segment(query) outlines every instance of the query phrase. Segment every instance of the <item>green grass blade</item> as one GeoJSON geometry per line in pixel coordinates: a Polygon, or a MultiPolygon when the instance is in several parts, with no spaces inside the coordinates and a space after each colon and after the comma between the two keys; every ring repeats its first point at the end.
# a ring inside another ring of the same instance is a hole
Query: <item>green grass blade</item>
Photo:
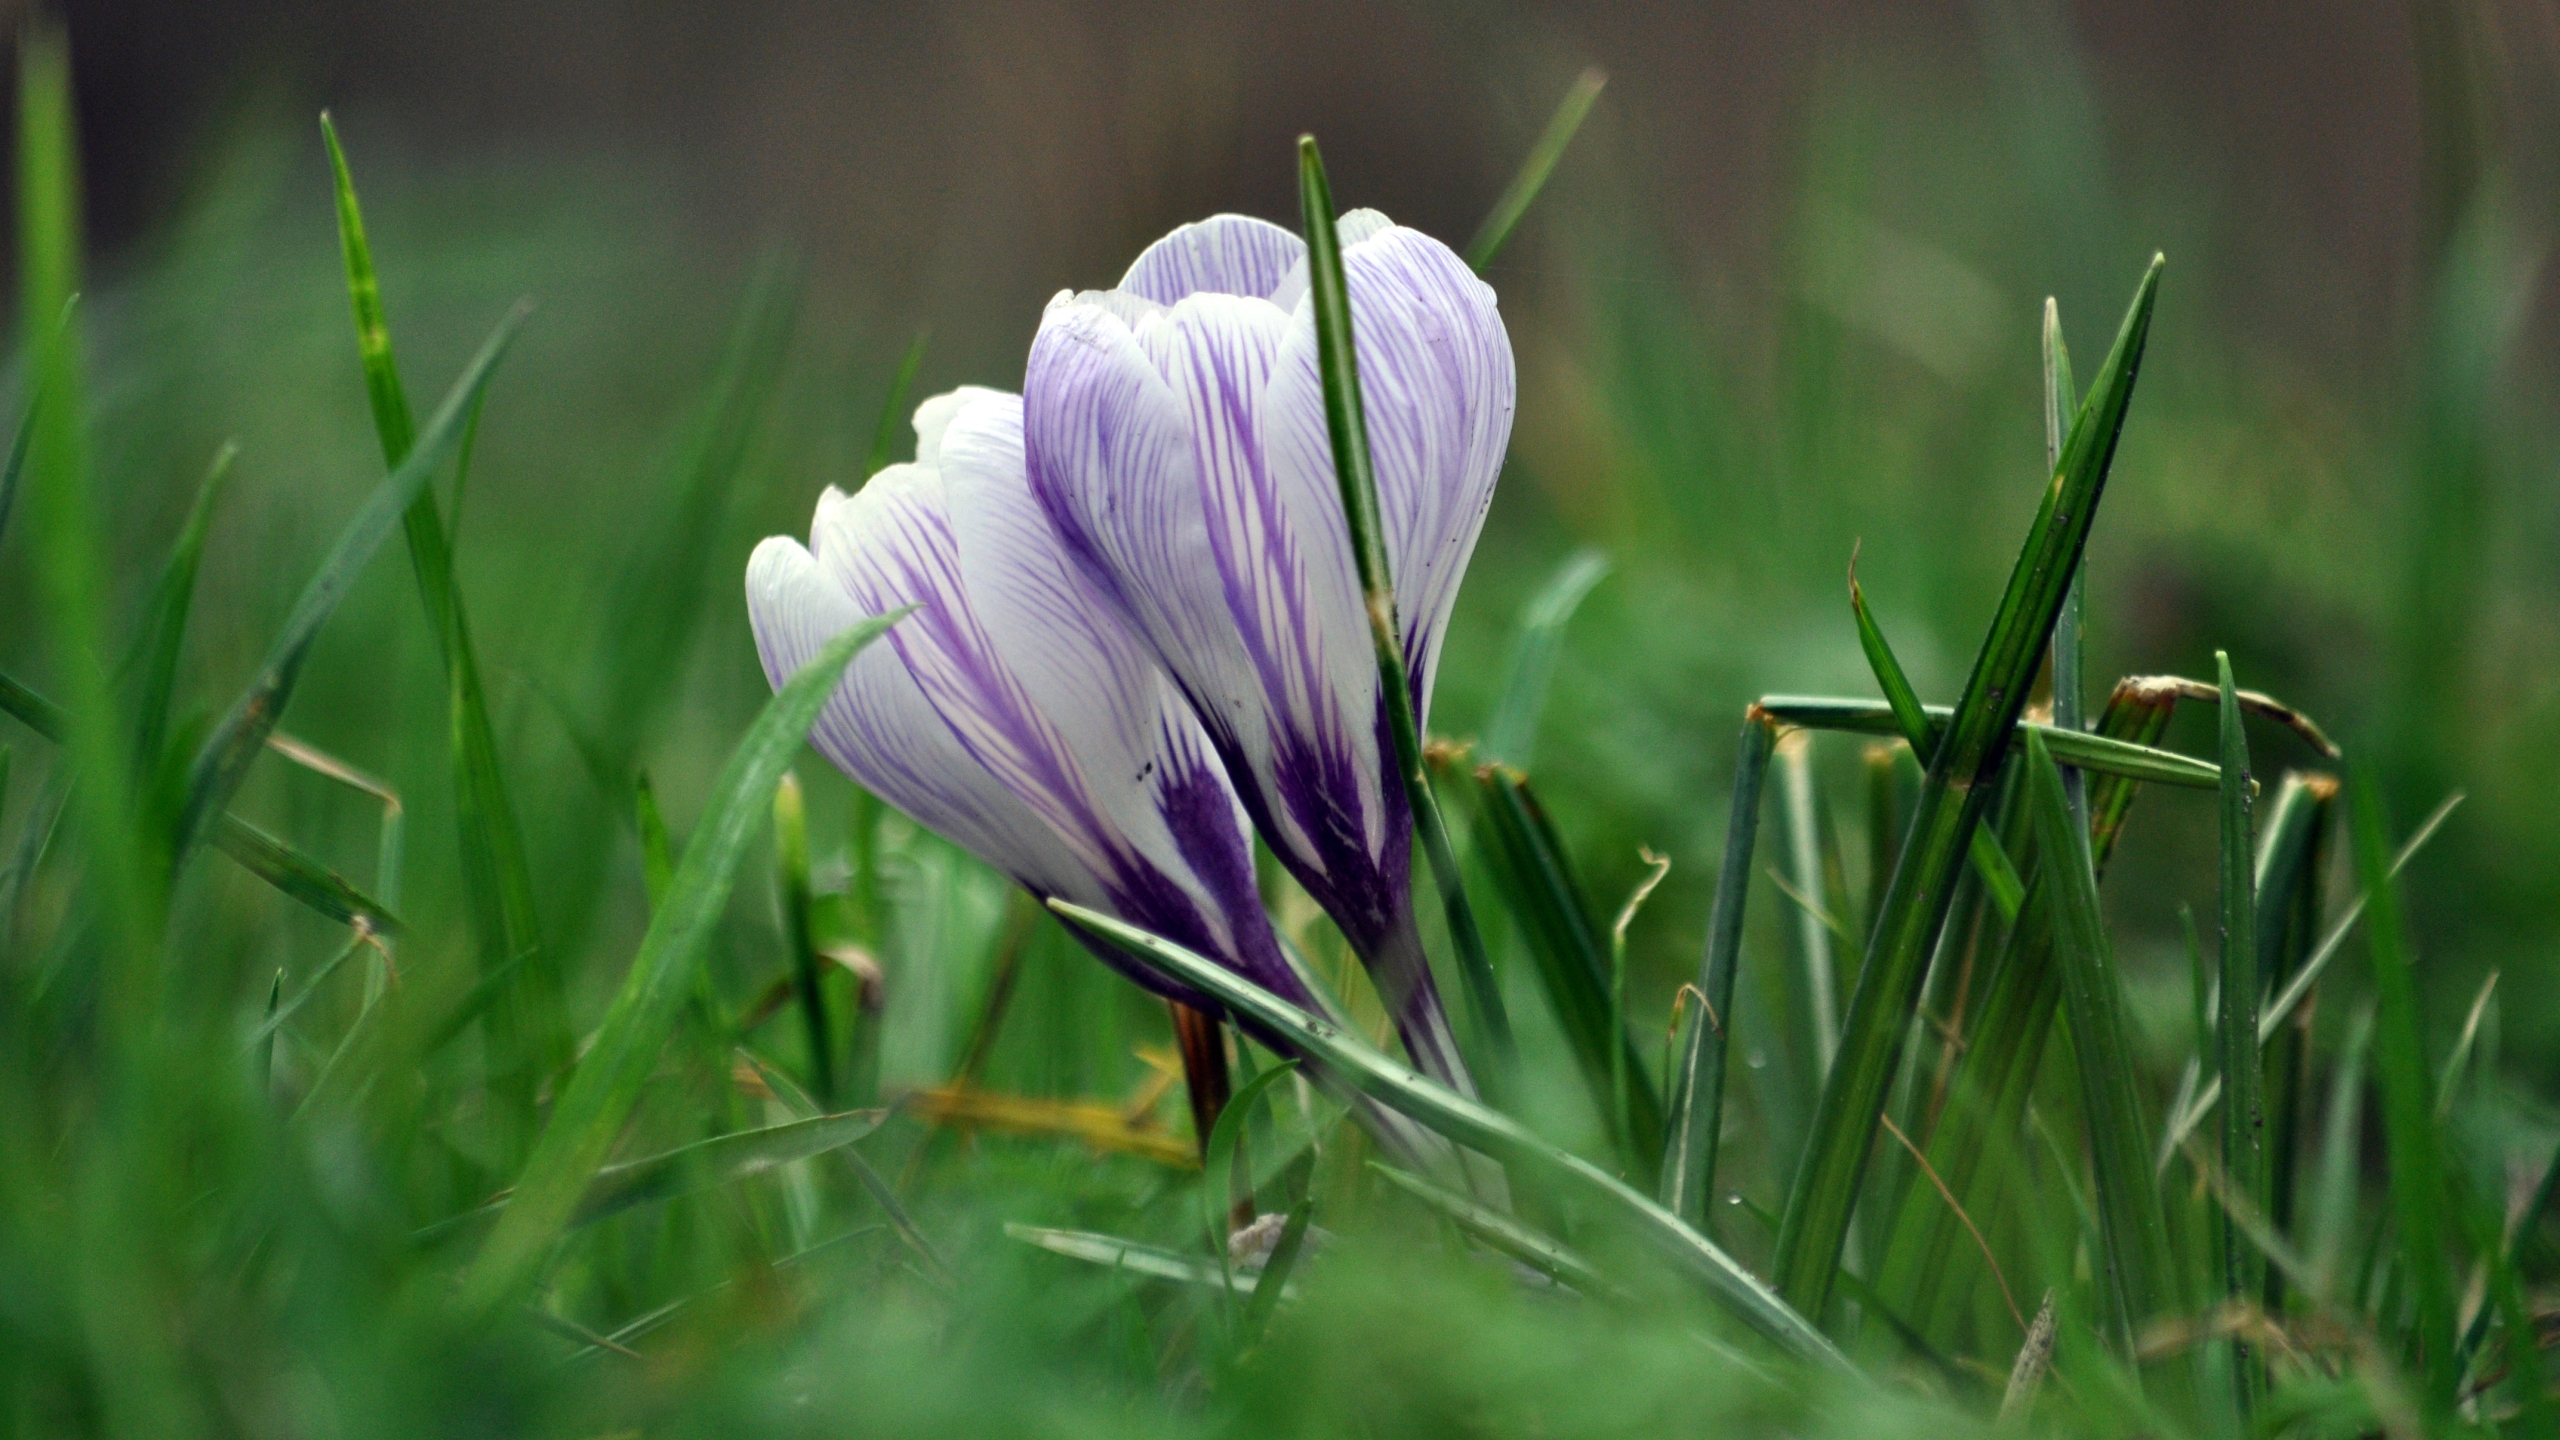
{"type": "Polygon", "coordinates": [[[1796,1168],[1773,1262],[1773,1280],[1801,1311],[1825,1315],[1885,1099],[1909,1033],[1925,972],[1975,829],[1990,804],[2015,726],[2044,652],[2109,472],[2148,334],[2162,263],[2157,257],[2146,272],[2091,396],[2081,409],[1959,703],[1931,758],[1900,863],[1872,937],[1842,1030],[1840,1059],[1825,1078],[1806,1152],[1796,1168]]]}
{"type": "Polygon", "coordinates": [[[238,864],[287,896],[341,925],[362,922],[372,933],[396,937],[404,928],[385,903],[370,897],[334,871],[276,837],[228,812],[218,818],[211,841],[238,864]]]}
{"type": "MultiPolygon", "coordinates": [[[[2015,729],[2040,735],[2058,760],[2083,770],[2187,788],[2211,790],[2219,788],[2219,770],[2214,764],[2173,752],[2092,732],[2071,732],[2037,722],[2021,720],[2015,729]]],[[[1903,735],[1899,722],[1889,705],[1870,700],[1771,694],[1757,702],[1779,722],[1808,729],[1882,735],[1903,735]]],[[[1926,706],[1932,745],[1954,713],[1951,706],[1926,706]]]]}
{"type": "Polygon", "coordinates": [[[1691,1228],[1704,1229],[1717,1166],[1735,990],[1745,908],[1753,870],[1761,794],[1777,731],[1776,723],[1757,705],[1746,711],[1737,748],[1736,775],[1700,978],[1701,1001],[1677,1047],[1666,1085],[1668,1093],[1660,1199],[1663,1206],[1691,1228]]]}
{"type": "Polygon", "coordinates": [[[169,705],[195,589],[195,582],[215,503],[239,451],[236,442],[226,441],[219,449],[200,484],[183,527],[145,605],[143,623],[132,653],[132,702],[135,716],[137,764],[154,767],[165,736],[169,705]]]}
{"type": "Polygon", "coordinates": [[[2433,1078],[2426,1063],[2418,996],[2392,881],[2382,804],[2369,768],[2360,765],[2350,773],[2351,829],[2356,865],[2370,919],[2367,929],[2377,1005],[2374,1065],[2382,1097],[2391,1209],[2402,1261],[2400,1271],[2414,1301],[2415,1323],[2412,1338],[2423,1376],[2422,1405],[2439,1422],[2450,1420],[2461,1369],[2455,1348],[2452,1243],[2445,1161],[2431,1093],[2433,1078]]]}
{"type": "MultiPolygon", "coordinates": [[[[2350,903],[2310,955],[2263,1008],[2259,1018],[2260,1043],[2265,1044],[2283,1024],[2292,1019],[2365,914],[2371,897],[2369,889],[2350,903]]],[[[2394,878],[2434,836],[2465,797],[2458,792],[2450,796],[2415,829],[2391,859],[2388,874],[2394,878]]],[[[2222,1091],[2218,1075],[2204,1086],[2191,1105],[2168,1126],[2163,1143],[2175,1148],[2218,1106],[2222,1091]]]]}
{"type": "Polygon", "coordinates": [[[1497,693],[1498,699],[1478,749],[1484,761],[1504,763],[1525,771],[1531,767],[1539,719],[1548,695],[1565,628],[1586,596],[1611,570],[1609,559],[1597,549],[1583,548],[1569,555],[1523,608],[1497,693]]]}
{"type": "MultiPolygon", "coordinates": [[[[1160,1246],[1096,1232],[1040,1227],[1007,1222],[1003,1232],[1009,1237],[1050,1252],[1130,1274],[1191,1285],[1225,1289],[1232,1295],[1244,1287],[1241,1280],[1205,1265],[1189,1255],[1160,1246]]],[[[1294,1287],[1285,1286],[1279,1298],[1293,1298],[1294,1287]]]]}
{"type": "Polygon", "coordinates": [[[501,323],[455,384],[413,451],[380,485],[345,529],[298,599],[256,675],[200,751],[194,766],[179,832],[182,842],[201,834],[208,821],[225,807],[286,707],[314,639],[353,582],[457,440],[463,413],[486,384],[518,331],[526,311],[520,306],[501,323]]]}
{"type": "Polygon", "coordinates": [[[647,771],[642,769],[636,776],[634,783],[635,820],[641,847],[644,889],[653,910],[663,903],[673,878],[675,862],[668,830],[655,795],[653,783],[647,771]]]}
{"type": "Polygon", "coordinates": [[[1814,1058],[1817,1070],[1828,1071],[1838,1050],[1840,1014],[1838,971],[1832,941],[1855,944],[1858,936],[1829,911],[1822,852],[1822,808],[1812,773],[1810,734],[1800,731],[1780,737],[1775,750],[1788,872],[1784,889],[1799,911],[1793,928],[1797,1008],[1804,1018],[1803,1046],[1814,1058]]]}
{"type": "Polygon", "coordinates": [[[1239,1324],[1239,1343],[1242,1348],[1257,1345],[1264,1334],[1302,1254],[1312,1221],[1313,1200],[1301,1199],[1290,1208],[1281,1232],[1251,1291],[1239,1324]]]}
{"type": "Polygon", "coordinates": [[[2352,1015],[2340,1045],[2330,1082],[2314,1189],[2306,1219],[2307,1256],[2324,1292],[2340,1294],[2345,1248],[2356,1218],[2360,1175],[2365,1081],[2374,1023],[2373,1008],[2367,1004],[2352,1015]]]}
{"type": "MultiPolygon", "coordinates": [[[[2050,652],[2053,723],[2058,730],[2078,731],[2084,728],[2085,679],[2083,661],[2085,566],[2075,564],[2053,635],[2050,652]]],[[[2072,418],[2080,401],[2054,298],[2048,297],[2044,306],[2042,344],[2047,468],[2058,467],[2072,418]]],[[[2075,768],[2064,769],[2065,788],[2084,831],[2088,816],[2084,781],[2075,768]]]]}
{"type": "Polygon", "coordinates": [[[1626,1289],[1606,1276],[1598,1267],[1562,1243],[1511,1216],[1387,1164],[1372,1159],[1367,1167],[1402,1191],[1448,1218],[1468,1235],[1557,1282],[1594,1298],[1621,1300],[1628,1298],[1626,1289]]]}
{"type": "Polygon", "coordinates": [[[2174,1310],[2181,1286],[2151,1165],[2152,1144],[2122,1011],[2121,983],[2099,909],[2087,839],[2072,815],[2057,770],[2039,736],[2027,740],[2027,776],[2046,889],[2051,899],[2065,1012],[2080,1072],[2104,1258],[2104,1278],[2116,1331],[2129,1357],[2140,1325],[2174,1310]]]}
{"type": "Polygon", "coordinates": [[[1357,367],[1352,312],[1329,184],[1313,136],[1301,136],[1299,146],[1302,219],[1308,251],[1308,282],[1332,452],[1350,541],[1360,579],[1400,780],[1406,790],[1414,828],[1443,901],[1447,927],[1480,1033],[1492,1062],[1487,1091],[1499,1096],[1518,1067],[1511,1028],[1425,763],[1412,690],[1406,671],[1357,367]]]}
{"type": "Polygon", "coordinates": [[[1596,66],[1583,71],[1573,83],[1518,172],[1496,202],[1463,254],[1470,269],[1480,274],[1488,267],[1536,198],[1607,84],[1607,73],[1596,66]]]}
{"type": "MultiPolygon", "coordinates": [[[[1295,1072],[1297,1063],[1290,1059],[1256,1075],[1226,1100],[1202,1143],[1202,1198],[1206,1224],[1205,1233],[1232,1292],[1233,1278],[1228,1242],[1228,1220],[1236,1201],[1237,1151],[1244,1138],[1253,1106],[1275,1085],[1295,1072]]],[[[1248,1190],[1245,1198],[1250,1198],[1250,1163],[1246,1164],[1248,1190]]],[[[1212,1035],[1218,1035],[1213,1022],[1212,1035]]]]}
{"type": "Polygon", "coordinates": [[[908,400],[926,351],[930,331],[920,330],[900,359],[885,397],[863,473],[866,480],[891,464],[908,417],[908,400]]]}
{"type": "Polygon", "coordinates": [[[1562,845],[1524,775],[1505,765],[1480,768],[1475,779],[1487,858],[1533,962],[1546,997],[1574,1055],[1597,1112],[1608,1120],[1625,1168],[1650,1178],[1660,1164],[1661,1101],[1624,1026],[1613,1026],[1609,956],[1598,925],[1562,845]],[[1613,1100],[1615,1075],[1626,1075],[1628,1098],[1623,1108],[1613,1100]]]}
{"type": "Polygon", "coordinates": [[[1736,1317],[1797,1358],[1851,1370],[1848,1360],[1815,1328],[1728,1254],[1664,1209],[1604,1171],[1546,1142],[1512,1119],[1426,1079],[1348,1032],[1303,1012],[1200,955],[1097,912],[1053,898],[1049,907],[1168,978],[1197,989],[1273,1031],[1336,1080],[1454,1141],[1510,1165],[1534,1166],[1566,1182],[1596,1213],[1616,1217],[1709,1289],[1736,1317]]]}
{"type": "Polygon", "coordinates": [[[0,537],[4,539],[34,438],[40,397],[31,392],[27,397],[19,422],[13,429],[12,439],[4,461],[0,461],[0,537]]]}
{"type": "MultiPolygon", "coordinates": [[[[2258,1027],[2262,964],[2259,947],[2250,755],[2228,654],[2215,653],[2220,688],[2219,739],[2220,977],[2215,1031],[2218,1066],[2224,1085],[2220,1164],[2229,1192],[2225,1208],[2263,1215],[2266,1204],[2262,1059],[2258,1027]]],[[[2223,1291],[2231,1303],[2248,1306],[2262,1298],[2266,1281],[2264,1257],[2236,1222],[2220,1224],[2223,1291]]],[[[2246,1338],[2234,1338],[2231,1359],[2234,1411],[2244,1426],[2253,1414],[2265,1385],[2264,1360],[2246,1338]]]]}
{"type": "MultiPolygon", "coordinates": [[[[420,485],[401,517],[415,577],[446,680],[459,843],[466,896],[485,974],[502,965],[516,965],[521,978],[497,1009],[491,1040],[491,1079],[506,1108],[504,1140],[511,1150],[529,1141],[538,1078],[568,1061],[572,1044],[555,960],[542,944],[529,863],[498,753],[465,608],[453,578],[451,540],[430,485],[420,485]]],[[[361,367],[384,466],[396,473],[412,459],[419,442],[392,343],[376,271],[346,155],[326,112],[320,123],[331,166],[333,194],[361,367]]],[[[478,425],[484,393],[474,389],[462,409],[455,451],[466,452],[478,425]]]]}
{"type": "Polygon", "coordinates": [[[854,654],[903,615],[904,611],[858,623],[833,640],[769,701],[712,786],[712,803],[685,847],[665,904],[654,915],[627,976],[540,1135],[508,1211],[463,1278],[465,1306],[482,1313],[504,1303],[537,1268],[612,1145],[691,992],[691,975],[723,910],[752,836],[775,786],[854,654]]]}
{"type": "Polygon", "coordinates": [[[833,1107],[837,1090],[830,1024],[821,983],[825,961],[818,955],[810,923],[812,896],[805,802],[797,779],[786,770],[775,788],[771,805],[784,937],[792,963],[794,992],[801,1013],[809,1054],[810,1084],[820,1107],[833,1107]]]}

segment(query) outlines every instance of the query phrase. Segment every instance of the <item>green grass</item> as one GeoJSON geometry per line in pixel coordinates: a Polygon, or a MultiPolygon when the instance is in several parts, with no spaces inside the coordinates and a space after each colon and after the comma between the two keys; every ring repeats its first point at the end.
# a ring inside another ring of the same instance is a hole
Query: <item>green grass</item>
{"type": "MultiPolygon", "coordinates": [[[[2278,471],[2309,511],[2273,525],[2211,457],[2300,427],[2301,400],[2252,389],[2210,251],[2146,278],[2084,401],[2053,309],[1977,319],[2004,339],[1967,379],[1913,360],[1909,327],[1822,289],[1826,226],[1864,192],[1854,98],[1818,101],[1794,301],[1766,332],[1717,314],[1586,181],[1616,164],[1596,74],[1573,87],[1474,245],[1524,353],[1521,429],[1442,667],[1435,734],[1396,733],[1446,920],[1435,959],[1464,981],[1490,1105],[1413,1076],[1340,938],[1276,877],[1271,909],[1340,1012],[1306,1016],[1104,916],[1069,916],[1297,1041],[1299,1065],[1237,1040],[1235,1095],[1207,1138],[1193,1135],[1166,1013],[996,876],[851,788],[800,741],[855,632],[778,696],[757,671],[736,592],[747,546],[898,454],[914,395],[1009,374],[968,345],[841,323],[785,252],[706,265],[646,253],[609,183],[564,171],[455,221],[453,191],[384,163],[362,130],[245,141],[170,236],[85,280],[67,47],[41,29],[21,48],[16,438],[0,483],[0,1431],[12,1434],[1786,1435],[2558,1433],[2539,1336],[2560,1286],[2553,1056],[2550,706],[2404,645],[2479,646],[2484,609],[2547,642],[2548,583],[2493,564],[2414,611],[2375,574],[2480,558],[2480,508],[2540,430],[2484,440],[2514,339],[2496,325],[2502,211],[2481,209],[2432,281],[2395,507],[2321,508],[2373,474],[2278,471]],[[2183,566],[2210,598],[2165,633],[2146,585],[2183,566]],[[1565,321],[1510,299],[1551,265],[1582,287],[1565,321]],[[1239,1203],[1267,1217],[1268,1263],[1222,1243],[1239,1203]],[[2191,986],[2177,913],[2218,915],[2191,986]],[[1417,1127],[1392,1145],[1362,1132],[1353,1099],[1417,1127]],[[2085,678],[2165,670],[2119,684],[2083,715],[2085,678]],[[420,425],[401,368],[445,397],[420,425]]],[[[1348,511],[1376,539],[1358,407],[1335,407],[1348,511]]],[[[1316,267],[1337,400],[1352,356],[1336,260],[1316,267]]],[[[2100,257],[2052,275],[1983,240],[1982,264],[2074,296],[2100,257]]],[[[1321,263],[1332,205],[1311,148],[1299,156],[1321,263]]]]}

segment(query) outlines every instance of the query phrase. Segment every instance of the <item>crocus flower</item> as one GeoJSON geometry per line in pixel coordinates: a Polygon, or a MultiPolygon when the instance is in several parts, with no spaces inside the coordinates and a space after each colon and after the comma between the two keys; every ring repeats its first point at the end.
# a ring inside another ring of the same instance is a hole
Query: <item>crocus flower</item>
{"type": "MultiPolygon", "coordinates": [[[[1059,295],[1049,306],[1026,367],[1024,431],[1031,487],[1075,556],[1185,693],[1273,852],[1334,918],[1369,967],[1416,1063],[1465,1089],[1465,1075],[1425,960],[1411,906],[1409,818],[1332,461],[1302,243],[1290,230],[1230,214],[1178,229],[1142,253],[1114,291],[1059,295]]],[[[1360,376],[1415,713],[1426,715],[1444,627],[1489,501],[1509,433],[1515,393],[1514,361],[1493,293],[1445,245],[1366,210],[1341,219],[1360,376]]]]}
{"type": "MultiPolygon", "coordinates": [[[[1199,723],[1090,578],[1069,557],[1026,484],[1019,397],[970,387],[926,401],[916,412],[917,461],[886,468],[850,497],[830,487],[817,504],[809,545],[773,536],[755,550],[746,577],[750,613],[768,679],[778,688],[831,637],[866,616],[919,607],[854,659],[811,734],[818,749],[863,786],[1033,891],[1103,910],[1226,964],[1261,986],[1310,1009],[1315,1003],[1279,948],[1255,887],[1245,814],[1199,723]]],[[[1210,1001],[1177,991],[1099,943],[1104,958],[1149,988],[1215,1013],[1210,1001]]]]}

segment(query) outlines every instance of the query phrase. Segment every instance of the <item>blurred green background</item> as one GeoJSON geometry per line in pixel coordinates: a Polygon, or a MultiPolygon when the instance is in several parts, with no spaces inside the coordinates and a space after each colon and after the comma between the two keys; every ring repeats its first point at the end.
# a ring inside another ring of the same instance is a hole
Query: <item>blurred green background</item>
{"type": "MultiPolygon", "coordinates": [[[[90,183],[100,444],[127,600],[140,594],[215,442],[239,437],[242,468],[215,531],[193,663],[198,694],[222,694],[262,648],[301,571],[371,482],[370,440],[344,318],[315,110],[333,106],[355,157],[412,386],[433,391],[517,295],[540,307],[487,415],[459,553],[537,850],[584,847],[606,810],[561,720],[632,732],[679,811],[761,695],[735,580],[756,537],[801,529],[818,488],[854,477],[899,353],[929,329],[919,394],[966,382],[1011,385],[1046,296],[1107,283],[1148,238],[1222,208],[1292,219],[1291,139],[1319,133],[1344,200],[1463,241],[1578,68],[1606,66],[1610,90],[1495,271],[1523,375],[1512,459],[1457,616],[1434,729],[1463,738],[1485,714],[1516,605],[1571,547],[1596,544],[1617,562],[1571,632],[1536,769],[1596,895],[1623,894],[1648,843],[1676,866],[1633,941],[1655,1002],[1695,963],[1739,709],[1763,690],[1869,692],[1842,599],[1850,550],[1923,693],[1952,700],[2041,479],[2034,340],[2040,299],[2057,295],[2071,340],[2094,355],[2152,249],[2172,257],[2153,361],[2091,551],[2091,685],[2128,673],[2204,674],[2226,646],[2243,681],[2303,706],[2357,751],[2387,748],[2404,823],[2459,786],[2472,800],[2415,873],[2430,964],[2505,969],[2513,1064],[2560,1057],[2551,951],[2560,923],[2560,531],[2549,270],[2560,14],[2547,4],[2220,7],[1986,1],[1970,6],[971,4],[75,5],[70,12],[90,183]],[[798,290],[778,379],[715,494],[679,500],[686,438],[759,267],[798,290]],[[607,673],[672,527],[717,529],[681,566],[702,600],[637,675],[607,673]]],[[[390,561],[334,625],[289,728],[396,779],[436,826],[435,668],[390,561]]],[[[2167,945],[2178,898],[2208,909],[2210,804],[2174,796],[2146,818],[2118,893],[2138,934],[2167,945]]],[[[628,935],[637,892],[567,909],[628,935]]],[[[26,613],[26,566],[0,551],[0,608],[26,613]]],[[[318,793],[297,825],[371,824],[318,793]]],[[[0,632],[0,663],[27,669],[30,635],[0,632]]]]}
{"type": "MultiPolygon", "coordinates": [[[[1011,387],[1046,297],[1110,283],[1142,244],[1182,220],[1233,209],[1294,223],[1293,137],[1322,138],[1339,199],[1463,242],[1580,68],[1605,66],[1611,85],[1544,197],[1493,269],[1522,376],[1511,460],[1456,617],[1431,728],[1464,739],[1484,723],[1518,607],[1577,546],[1615,562],[1570,629],[1531,768],[1604,910],[1663,852],[1674,869],[1630,934],[1635,1016],[1651,1028],[1697,965],[1742,706],[1763,691],[1873,693],[1845,604],[1849,555],[1924,697],[1952,701],[2044,480],[2036,331],[2048,293],[2089,366],[2154,249],[2172,261],[2139,396],[2090,551],[2090,674],[2212,674],[2212,651],[2385,766],[2402,826],[2458,787],[2471,797],[2409,885],[2434,1026],[2452,1028],[2486,970],[2502,971],[2500,1067],[2531,1094],[2560,1079],[2560,362],[2547,243],[2560,216],[2560,6],[2511,4],[1478,5],[450,3],[431,5],[84,3],[68,7],[88,181],[93,428],[119,615],[135,610],[218,442],[243,447],[207,556],[180,703],[216,708],[254,667],[301,581],[381,472],[354,356],[315,112],[329,106],[350,149],[412,394],[433,396],[517,296],[539,307],[489,400],[459,521],[458,561],[551,945],[566,957],[583,1025],[615,984],[648,916],[627,784],[646,767],[680,833],[765,692],[738,585],[759,536],[802,531],[819,488],[857,480],[899,354],[929,331],[917,395],[971,382],[1011,387]]],[[[386,553],[328,628],[285,729],[392,781],[408,807],[404,967],[469,964],[453,851],[442,682],[403,561],[386,553]]],[[[903,923],[884,948],[886,1080],[939,1081],[963,1048],[1006,896],[940,848],[901,841],[903,923]]],[[[988,1078],[1031,1095],[1121,1094],[1164,1023],[1043,923],[988,1078]]],[[[2212,909],[2212,797],[2166,791],[2138,816],[2107,895],[2158,1041],[2185,1023],[2177,905],[2212,909]]],[[[209,863],[192,880],[189,962],[244,1011],[334,947],[330,927],[209,863]]],[[[379,812],[303,771],[266,764],[241,808],[362,881],[372,876],[379,812]]],[[[1032,1147],[987,1158],[955,1214],[1025,1219],[1006,1184],[1066,1195],[1077,1156],[1032,1147]]],[[[22,524],[0,548],[0,669],[46,677],[22,524]]],[[[777,973],[769,896],[752,882],[735,905],[723,974],[744,995],[777,973]]],[[[808,758],[822,882],[843,880],[854,797],[808,758]]],[[[14,729],[19,768],[0,833],[15,833],[50,756],[14,729]]],[[[1857,821],[1854,743],[1821,748],[1838,824],[1857,821]]],[[[1753,898],[1754,947],[1781,948],[1785,902],[1766,885],[1753,898]]],[[[2258,734],[2261,775],[2311,759],[2272,729],[2258,734]]],[[[2211,717],[2194,715],[2169,743],[2209,751],[2211,717]]]]}

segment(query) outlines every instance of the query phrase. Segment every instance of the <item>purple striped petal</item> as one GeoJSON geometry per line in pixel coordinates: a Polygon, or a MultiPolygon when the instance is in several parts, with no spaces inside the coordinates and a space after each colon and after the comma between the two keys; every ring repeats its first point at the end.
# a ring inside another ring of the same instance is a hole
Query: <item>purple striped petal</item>
{"type": "Polygon", "coordinates": [[[922,607],[862,656],[815,732],[825,754],[880,795],[1042,894],[1079,899],[1231,964],[1267,988],[1308,1004],[1258,904],[1243,812],[1199,725],[1084,572],[1067,555],[1022,475],[1020,401],[996,391],[970,390],[929,400],[917,412],[920,463],[889,467],[853,498],[829,491],[813,524],[814,555],[785,538],[765,541],[750,568],[750,603],[769,674],[777,682],[852,619],[914,603],[922,607]]]}
{"type": "Polygon", "coordinates": [[[1294,232],[1260,219],[1224,213],[1200,222],[1182,225],[1146,249],[1123,277],[1117,289],[1167,307],[1192,294],[1204,292],[1259,298],[1268,297],[1306,253],[1304,243],[1294,232]]]}

